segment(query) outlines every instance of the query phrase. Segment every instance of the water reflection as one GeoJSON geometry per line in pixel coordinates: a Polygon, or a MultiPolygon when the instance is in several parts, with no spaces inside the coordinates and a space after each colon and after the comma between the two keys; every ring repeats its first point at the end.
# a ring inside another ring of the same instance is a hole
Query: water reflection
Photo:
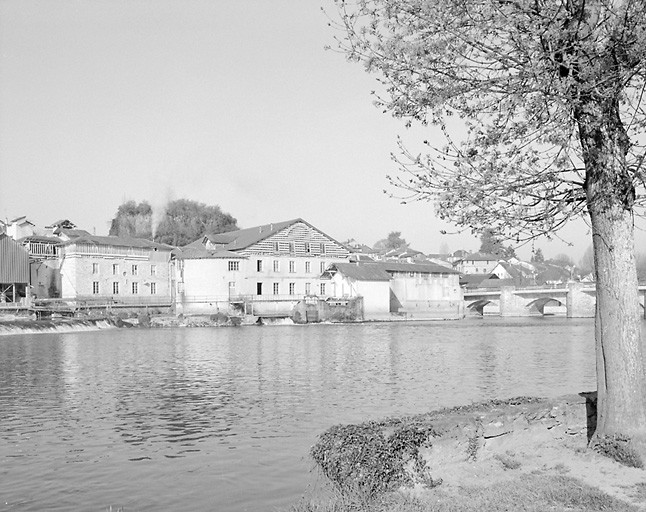
{"type": "Polygon", "coordinates": [[[110,504],[132,510],[205,510],[217,503],[222,510],[266,509],[291,503],[310,482],[307,452],[319,432],[332,425],[391,415],[408,414],[495,397],[526,395],[552,396],[594,389],[593,325],[591,321],[535,318],[514,320],[486,319],[436,323],[291,326],[227,329],[128,330],[0,337],[0,480],[0,509],[11,510],[105,510],[110,504]]]}

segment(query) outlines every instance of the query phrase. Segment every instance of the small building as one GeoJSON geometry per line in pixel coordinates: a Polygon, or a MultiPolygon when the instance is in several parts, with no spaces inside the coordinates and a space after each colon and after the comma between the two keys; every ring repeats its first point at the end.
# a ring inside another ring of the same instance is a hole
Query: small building
{"type": "Polygon", "coordinates": [[[5,226],[6,234],[10,237],[15,241],[25,237],[30,236],[35,234],[35,224],[28,220],[26,216],[22,216],[13,219],[5,226]]]}
{"type": "Polygon", "coordinates": [[[331,280],[331,295],[336,298],[348,298],[363,297],[363,319],[385,319],[391,316],[390,299],[391,275],[384,269],[382,265],[374,262],[369,263],[354,262],[356,263],[333,263],[323,274],[331,280]]]}
{"type": "Polygon", "coordinates": [[[142,239],[111,236],[82,235],[64,242],[61,247],[60,263],[62,298],[97,304],[103,303],[139,306],[154,305],[171,305],[171,287],[169,265],[172,247],[142,239]]]}
{"type": "Polygon", "coordinates": [[[9,236],[5,234],[0,234],[0,304],[3,305],[9,304],[14,305],[21,303],[26,303],[29,299],[30,294],[29,289],[29,255],[23,247],[9,236]]]}
{"type": "Polygon", "coordinates": [[[362,297],[364,305],[364,319],[381,319],[395,316],[419,319],[455,319],[464,317],[464,307],[463,292],[459,285],[459,275],[455,270],[433,264],[386,262],[335,264],[329,267],[323,275],[331,280],[334,296],[340,298],[362,297]]]}
{"type": "Polygon", "coordinates": [[[19,243],[27,250],[30,260],[30,282],[33,299],[56,298],[61,297],[60,252],[61,240],[55,237],[32,235],[19,240],[19,243]]]}
{"type": "Polygon", "coordinates": [[[474,253],[464,256],[463,258],[456,260],[453,264],[454,269],[463,274],[490,274],[497,265],[501,258],[495,255],[478,253],[474,253]]]}

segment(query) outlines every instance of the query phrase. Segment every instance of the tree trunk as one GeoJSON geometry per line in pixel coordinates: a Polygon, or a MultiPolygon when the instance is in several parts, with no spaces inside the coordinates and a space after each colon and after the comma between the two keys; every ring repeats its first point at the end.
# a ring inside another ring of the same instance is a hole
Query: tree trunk
{"type": "Polygon", "coordinates": [[[620,119],[617,101],[596,98],[585,105],[576,113],[586,169],[586,185],[587,203],[592,225],[597,297],[595,325],[598,399],[597,404],[597,427],[593,443],[609,439],[630,440],[631,449],[646,463],[646,373],[641,336],[641,323],[634,244],[634,228],[633,207],[635,196],[632,178],[626,166],[628,139],[620,119]]]}
{"type": "MultiPolygon", "coordinates": [[[[641,336],[641,317],[639,310],[638,286],[634,253],[633,219],[631,213],[625,210],[605,213],[591,212],[595,258],[597,299],[595,325],[597,371],[597,389],[598,393],[596,438],[615,436],[631,438],[639,444],[646,443],[646,377],[641,336]]],[[[646,444],[637,450],[646,456],[646,444]]]]}

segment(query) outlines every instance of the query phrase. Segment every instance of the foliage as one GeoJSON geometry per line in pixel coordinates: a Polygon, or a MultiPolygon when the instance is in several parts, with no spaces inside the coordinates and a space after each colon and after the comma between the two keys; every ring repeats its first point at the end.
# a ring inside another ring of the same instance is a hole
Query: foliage
{"type": "Polygon", "coordinates": [[[531,258],[531,262],[539,263],[543,263],[545,261],[543,253],[541,248],[538,248],[533,254],[531,258]]]}
{"type": "Polygon", "coordinates": [[[376,242],[373,248],[377,250],[390,250],[403,249],[408,248],[409,244],[405,239],[401,237],[401,232],[390,232],[385,240],[383,239],[376,242]]]}
{"type": "MultiPolygon", "coordinates": [[[[352,2],[338,0],[343,34],[337,41],[350,60],[362,62],[368,71],[377,73],[386,93],[377,96],[376,105],[395,116],[438,126],[445,133],[447,144],[439,147],[425,140],[426,155],[407,150],[400,141],[401,154],[394,156],[405,176],[391,178],[392,183],[410,193],[409,198],[435,201],[438,215],[475,231],[484,225],[511,236],[550,234],[571,218],[586,212],[585,156],[581,146],[581,123],[594,123],[594,115],[619,115],[625,122],[628,163],[618,176],[629,190],[644,183],[641,163],[645,154],[637,136],[645,128],[646,114],[639,103],[646,73],[643,56],[646,48],[646,11],[638,3],[571,0],[523,0],[504,2],[492,0],[363,0],[352,2]],[[462,140],[449,134],[449,122],[457,113],[468,131],[462,140]],[[600,103],[599,112],[588,112],[587,101],[600,103]]],[[[630,206],[643,199],[631,193],[630,206]]]]}
{"type": "Polygon", "coordinates": [[[179,199],[169,203],[165,209],[165,213],[158,226],[155,237],[155,241],[176,246],[182,246],[194,241],[204,234],[214,234],[237,230],[237,221],[230,214],[222,212],[219,206],[209,206],[203,203],[185,199],[179,199]]]}
{"type": "Polygon", "coordinates": [[[564,253],[560,253],[546,261],[549,263],[552,263],[561,266],[567,266],[572,267],[575,265],[573,259],[568,255],[564,253]]]}
{"type": "Polygon", "coordinates": [[[359,425],[335,426],[323,433],[311,451],[311,455],[326,477],[341,489],[358,491],[367,496],[372,496],[412,483],[410,475],[405,471],[405,465],[409,460],[418,461],[419,448],[427,445],[436,434],[431,426],[412,423],[396,423],[390,426],[392,433],[387,434],[383,424],[375,422],[368,422],[359,425]]]}
{"type": "Polygon", "coordinates": [[[152,207],[148,202],[144,201],[138,204],[134,200],[129,200],[118,207],[116,215],[112,220],[109,235],[113,236],[128,237],[132,237],[152,239],[152,207]]]}
{"type": "Polygon", "coordinates": [[[161,212],[154,212],[150,204],[145,201],[138,204],[131,200],[126,202],[119,206],[115,217],[112,221],[109,235],[153,239],[157,242],[178,246],[182,246],[194,241],[204,234],[214,234],[238,229],[235,218],[228,214],[221,211],[220,206],[208,206],[203,203],[185,199],[170,201],[161,212]]]}

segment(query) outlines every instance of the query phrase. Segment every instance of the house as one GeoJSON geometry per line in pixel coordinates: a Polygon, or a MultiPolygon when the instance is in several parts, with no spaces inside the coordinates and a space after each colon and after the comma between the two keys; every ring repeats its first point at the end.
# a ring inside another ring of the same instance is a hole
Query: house
{"type": "Polygon", "coordinates": [[[487,274],[491,273],[501,259],[501,258],[495,255],[489,254],[474,253],[462,257],[461,259],[456,260],[453,264],[454,269],[463,274],[487,274]]]}
{"type": "Polygon", "coordinates": [[[139,306],[152,305],[171,305],[171,288],[169,266],[172,247],[142,239],[111,236],[97,236],[87,234],[70,239],[62,244],[60,256],[61,290],[62,298],[98,304],[103,303],[139,306]]]}
{"type": "Polygon", "coordinates": [[[329,293],[329,281],[320,277],[330,263],[347,261],[350,253],[345,246],[302,219],[301,218],[218,234],[208,234],[173,253],[173,264],[176,287],[175,305],[178,311],[190,312],[205,311],[219,311],[227,302],[252,304],[256,316],[287,316],[297,302],[308,296],[328,297],[329,293]]]}
{"type": "Polygon", "coordinates": [[[32,296],[39,299],[48,298],[57,298],[61,297],[60,253],[61,240],[56,237],[33,235],[21,239],[18,241],[25,249],[28,252],[30,261],[30,281],[32,296]]]}
{"type": "Polygon", "coordinates": [[[0,234],[0,304],[5,305],[10,302],[13,305],[29,300],[30,293],[29,288],[29,255],[23,247],[9,236],[5,234],[0,234]]]}
{"type": "Polygon", "coordinates": [[[459,318],[464,316],[463,292],[459,285],[459,274],[454,270],[431,263],[406,263],[383,261],[385,262],[332,264],[323,275],[331,281],[334,297],[363,297],[364,305],[364,319],[375,319],[395,315],[421,319],[426,318],[440,319],[459,318]]]}
{"type": "Polygon", "coordinates": [[[25,237],[30,236],[35,234],[35,224],[28,220],[26,216],[21,216],[9,221],[5,228],[6,234],[10,237],[15,241],[25,237]]]}
{"type": "Polygon", "coordinates": [[[338,298],[346,298],[363,297],[363,319],[377,319],[390,317],[390,288],[391,276],[380,263],[365,263],[361,262],[345,263],[335,263],[329,266],[324,273],[324,276],[330,279],[332,297],[338,298]]]}

